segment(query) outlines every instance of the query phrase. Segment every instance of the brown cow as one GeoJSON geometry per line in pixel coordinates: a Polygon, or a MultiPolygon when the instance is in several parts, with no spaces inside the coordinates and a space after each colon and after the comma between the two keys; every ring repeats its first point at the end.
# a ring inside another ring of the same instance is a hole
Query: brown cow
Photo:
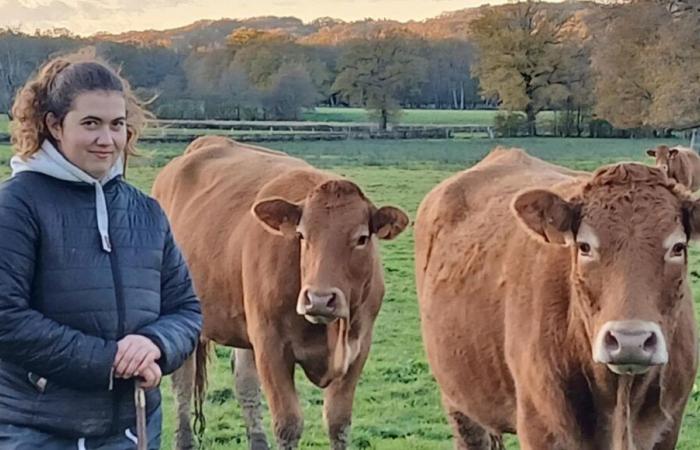
{"type": "Polygon", "coordinates": [[[568,171],[531,157],[519,150],[498,149],[470,169],[453,176],[432,190],[421,204],[415,224],[417,285],[423,334],[431,368],[438,383],[458,449],[485,450],[502,448],[501,433],[517,433],[523,450],[669,450],[675,447],[684,408],[693,385],[697,362],[697,340],[692,298],[687,279],[687,242],[700,231],[700,202],[689,199],[687,191],[670,182],[660,169],[632,162],[602,167],[592,175],[568,171]]]}
{"type": "MultiPolygon", "coordinates": [[[[302,414],[294,384],[294,364],[299,364],[313,383],[325,389],[324,414],[333,450],[347,448],[354,391],[369,351],[373,326],[384,295],[383,273],[378,251],[378,239],[393,239],[409,224],[406,214],[393,206],[375,207],[354,183],[320,171],[302,161],[274,151],[243,145],[225,138],[209,136],[195,140],[181,157],[173,159],[157,177],[152,191],[170,217],[175,236],[189,263],[204,314],[203,340],[235,347],[232,357],[236,394],[242,409],[251,449],[267,449],[260,408],[260,381],[272,413],[275,435],[281,449],[295,449],[302,433],[302,414]]],[[[173,379],[178,402],[177,448],[193,447],[189,413],[194,374],[198,373],[197,396],[200,403],[205,360],[200,354],[195,363],[189,362],[173,379]]]]}
{"type": "Polygon", "coordinates": [[[693,192],[697,191],[700,187],[700,155],[691,148],[681,147],[676,147],[670,148],[665,145],[660,145],[653,149],[646,150],[647,155],[655,158],[656,166],[665,171],[668,177],[687,187],[693,192]]]}

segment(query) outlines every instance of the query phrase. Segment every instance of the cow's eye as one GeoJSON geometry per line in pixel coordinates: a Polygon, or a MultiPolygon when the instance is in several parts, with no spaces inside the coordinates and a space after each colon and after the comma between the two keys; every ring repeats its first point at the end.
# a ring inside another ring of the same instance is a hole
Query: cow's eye
{"type": "Polygon", "coordinates": [[[591,254],[591,245],[585,242],[579,242],[578,244],[578,248],[580,255],[585,256],[590,256],[591,254]]]}
{"type": "Polygon", "coordinates": [[[674,256],[676,257],[683,256],[687,248],[685,243],[676,243],[672,248],[671,252],[673,257],[674,256]]]}
{"type": "Polygon", "coordinates": [[[363,235],[359,237],[357,241],[357,245],[358,247],[362,247],[366,245],[367,244],[369,240],[369,236],[367,235],[363,235]]]}

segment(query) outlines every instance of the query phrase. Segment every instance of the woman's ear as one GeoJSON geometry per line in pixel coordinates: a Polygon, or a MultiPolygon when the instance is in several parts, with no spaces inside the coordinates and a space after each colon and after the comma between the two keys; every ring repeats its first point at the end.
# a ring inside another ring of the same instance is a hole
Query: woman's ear
{"type": "Polygon", "coordinates": [[[59,120],[52,112],[48,112],[45,117],[45,124],[49,132],[53,138],[56,142],[60,142],[60,138],[62,133],[62,129],[61,124],[59,120]]]}

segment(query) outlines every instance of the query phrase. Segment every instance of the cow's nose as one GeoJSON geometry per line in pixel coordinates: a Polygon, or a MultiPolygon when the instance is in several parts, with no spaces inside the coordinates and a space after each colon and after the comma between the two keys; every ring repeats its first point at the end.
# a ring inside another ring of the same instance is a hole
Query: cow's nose
{"type": "Polygon", "coordinates": [[[324,323],[329,323],[338,318],[349,318],[349,307],[348,302],[342,290],[338,288],[323,288],[305,287],[300,290],[296,309],[297,313],[303,316],[309,321],[315,324],[324,323]]]}
{"type": "Polygon", "coordinates": [[[337,300],[337,294],[334,292],[316,292],[309,289],[306,294],[305,313],[308,314],[323,314],[332,313],[336,306],[337,300]]]}
{"type": "Polygon", "coordinates": [[[657,349],[658,345],[658,338],[655,332],[647,330],[609,330],[604,337],[605,350],[610,356],[612,360],[627,361],[627,360],[642,361],[650,360],[657,349]]]}
{"type": "MultiPolygon", "coordinates": [[[[664,337],[660,327],[655,322],[639,321],[616,321],[606,323],[599,332],[594,348],[594,359],[609,366],[626,367],[626,372],[632,372],[646,370],[650,366],[664,364],[668,362],[668,355],[664,337]]],[[[614,372],[619,371],[611,367],[614,372]]]]}

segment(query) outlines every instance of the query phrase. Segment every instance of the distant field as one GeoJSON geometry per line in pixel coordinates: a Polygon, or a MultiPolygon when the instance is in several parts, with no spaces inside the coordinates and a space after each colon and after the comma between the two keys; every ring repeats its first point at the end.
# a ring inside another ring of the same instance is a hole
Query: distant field
{"type": "MultiPolygon", "coordinates": [[[[385,266],[387,293],[375,329],[372,351],[357,391],[353,421],[352,448],[360,450],[452,450],[451,434],[443,414],[437,387],[430,374],[421,339],[413,271],[413,235],[410,227],[399,239],[382,244],[382,256],[385,266]]],[[[623,160],[640,160],[650,162],[643,154],[644,149],[666,141],[644,140],[611,140],[535,138],[531,139],[424,141],[363,141],[270,143],[266,146],[300,156],[313,164],[343,175],[359,183],[375,204],[394,204],[405,208],[413,220],[418,203],[432,187],[450,175],[474,164],[496,145],[525,147],[531,154],[576,169],[591,170],[602,164],[623,160]]],[[[210,382],[205,410],[208,425],[202,448],[206,450],[245,449],[245,433],[240,411],[232,395],[232,381],[228,361],[229,349],[220,346],[210,367],[210,382]]],[[[305,379],[301,371],[297,371],[297,386],[305,416],[305,430],[300,448],[304,450],[328,449],[328,441],[321,420],[322,393],[305,379]]],[[[142,146],[141,153],[145,156],[133,160],[126,177],[143,190],[148,191],[158,171],[173,157],[182,153],[184,145],[142,146]]],[[[700,448],[700,391],[696,390],[689,403],[678,450],[694,450],[700,448]]],[[[163,449],[171,449],[174,429],[173,399],[167,379],[163,386],[165,415],[163,449]]],[[[9,147],[0,145],[0,178],[8,175],[9,147]]],[[[691,270],[700,272],[700,253],[695,245],[690,252],[691,270]]],[[[700,300],[700,277],[694,275],[690,277],[697,304],[700,300]]],[[[507,450],[519,449],[515,439],[509,437],[507,450]]],[[[264,415],[269,430],[269,414],[264,415]]]]}
{"type": "MultiPolygon", "coordinates": [[[[496,111],[486,110],[473,110],[469,111],[453,110],[405,110],[399,115],[398,123],[405,124],[446,124],[455,125],[462,124],[491,125],[496,111]]],[[[308,121],[329,122],[371,122],[375,120],[363,109],[359,108],[315,108],[315,110],[303,114],[303,119],[308,121]]]]}
{"type": "MultiPolygon", "coordinates": [[[[378,140],[289,142],[271,142],[264,145],[303,158],[318,167],[331,168],[339,166],[371,166],[388,168],[457,170],[471,166],[496,146],[520,147],[541,158],[582,169],[593,169],[601,164],[624,160],[647,160],[643,150],[661,143],[678,144],[683,142],[675,140],[588,139],[566,138],[511,138],[505,139],[423,140],[390,141],[378,140]]],[[[180,154],[185,144],[142,145],[141,153],[144,157],[134,160],[134,164],[141,166],[160,167],[173,157],[180,154]]]]}
{"type": "MultiPolygon", "coordinates": [[[[464,111],[442,110],[405,110],[399,117],[399,123],[406,124],[432,124],[455,125],[465,124],[486,125],[491,125],[496,111],[484,110],[464,111]]],[[[303,121],[328,122],[370,122],[374,121],[363,108],[316,108],[313,112],[304,113],[302,117],[303,121]]],[[[0,132],[7,132],[8,126],[8,120],[6,114],[0,114],[0,132]]]]}
{"type": "MultiPolygon", "coordinates": [[[[474,110],[466,111],[444,110],[403,110],[398,119],[398,123],[406,125],[484,125],[488,126],[493,125],[493,118],[497,112],[492,110],[474,110]]],[[[309,122],[337,122],[360,123],[370,123],[375,121],[365,110],[358,108],[317,108],[312,112],[303,113],[302,120],[309,122]]],[[[170,128],[153,128],[146,131],[146,135],[175,134],[206,134],[207,130],[168,127],[170,128]]],[[[241,133],[250,134],[268,134],[268,131],[246,131],[212,130],[211,133],[236,135],[241,133]]],[[[7,133],[9,126],[7,115],[0,113],[0,133],[7,133]]],[[[538,122],[544,121],[551,117],[551,112],[543,112],[538,117],[538,122]]],[[[304,132],[294,131],[294,134],[299,134],[304,132]]],[[[284,133],[277,130],[275,133],[284,133]]]]}
{"type": "MultiPolygon", "coordinates": [[[[493,125],[493,118],[499,112],[495,110],[439,110],[411,109],[402,111],[397,119],[399,124],[466,125],[493,125]]],[[[334,108],[322,107],[303,114],[303,120],[323,122],[371,122],[375,120],[362,108],[334,108]]],[[[546,111],[538,114],[538,122],[553,118],[552,112],[546,111]]]]}

